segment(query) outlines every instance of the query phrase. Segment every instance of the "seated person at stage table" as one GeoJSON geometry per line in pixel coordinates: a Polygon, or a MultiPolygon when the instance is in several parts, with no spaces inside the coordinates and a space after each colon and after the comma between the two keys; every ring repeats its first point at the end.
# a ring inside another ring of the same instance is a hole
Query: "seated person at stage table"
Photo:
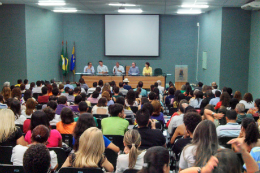
{"type": "Polygon", "coordinates": [[[150,67],[150,63],[148,61],[147,63],[146,61],[145,66],[143,69],[143,75],[146,76],[152,76],[152,67],[150,67]]]}
{"type": "Polygon", "coordinates": [[[133,62],[132,65],[129,70],[128,75],[139,75],[140,73],[139,72],[139,68],[137,67],[135,62],[133,62]]]}
{"type": "Polygon", "coordinates": [[[100,74],[107,74],[109,71],[106,65],[103,65],[103,60],[102,62],[100,59],[99,64],[97,68],[97,72],[100,74]]]}
{"type": "Polygon", "coordinates": [[[124,67],[121,65],[119,65],[119,62],[116,62],[116,66],[114,66],[113,70],[113,74],[116,75],[123,75],[125,72],[124,67]]]}
{"type": "Polygon", "coordinates": [[[84,69],[84,73],[94,74],[95,72],[94,67],[93,67],[91,62],[88,62],[88,66],[85,66],[84,69]]]}

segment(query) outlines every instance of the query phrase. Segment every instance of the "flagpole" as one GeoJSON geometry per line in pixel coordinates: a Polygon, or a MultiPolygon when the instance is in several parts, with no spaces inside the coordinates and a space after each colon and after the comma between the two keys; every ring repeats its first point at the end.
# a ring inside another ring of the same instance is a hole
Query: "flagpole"
{"type": "MultiPolygon", "coordinates": [[[[73,72],[73,82],[75,82],[75,74],[73,72]]],[[[75,49],[75,40],[74,42],[74,47],[75,49]]],[[[75,50],[74,49],[74,54],[75,54],[75,50]]],[[[74,69],[75,71],[75,67],[74,65],[74,69]]]]}

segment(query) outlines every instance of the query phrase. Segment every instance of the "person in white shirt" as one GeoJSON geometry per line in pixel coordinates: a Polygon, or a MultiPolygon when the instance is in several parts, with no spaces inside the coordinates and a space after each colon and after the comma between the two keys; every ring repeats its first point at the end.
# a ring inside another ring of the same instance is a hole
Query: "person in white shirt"
{"type": "Polygon", "coordinates": [[[123,75],[125,72],[124,67],[120,65],[119,66],[119,62],[116,62],[116,66],[114,66],[113,70],[113,74],[116,75],[123,75]]]}
{"type": "Polygon", "coordinates": [[[95,91],[97,86],[97,82],[93,82],[93,87],[89,88],[87,91],[87,95],[91,94],[95,91]]]}
{"type": "Polygon", "coordinates": [[[91,62],[88,62],[88,66],[85,66],[84,69],[84,73],[94,74],[95,72],[94,67],[93,67],[91,62]]]}
{"type": "Polygon", "coordinates": [[[15,124],[22,125],[24,124],[24,122],[27,118],[23,115],[21,115],[21,106],[20,101],[19,101],[16,99],[15,99],[11,102],[10,109],[14,112],[15,118],[15,124]]]}
{"type": "Polygon", "coordinates": [[[125,133],[123,142],[125,147],[124,150],[124,154],[119,155],[117,159],[117,165],[115,173],[122,173],[126,170],[128,169],[132,169],[141,170],[143,166],[144,160],[145,159],[143,159],[146,152],[146,150],[142,151],[139,150],[139,148],[141,144],[141,137],[138,131],[133,129],[132,129],[130,130],[129,130],[125,133]]]}
{"type": "MultiPolygon", "coordinates": [[[[11,163],[12,162],[14,166],[23,166],[23,160],[24,154],[26,151],[30,146],[38,144],[42,144],[46,145],[50,134],[49,130],[46,126],[42,125],[38,125],[37,128],[36,126],[32,132],[32,142],[31,144],[27,146],[17,145],[13,148],[11,159],[11,163]]],[[[53,151],[48,151],[50,152],[51,160],[51,164],[50,166],[51,170],[55,170],[56,166],[58,165],[57,158],[57,154],[53,151]]]]}
{"type": "Polygon", "coordinates": [[[43,86],[42,85],[41,81],[37,81],[36,83],[37,87],[32,89],[32,93],[42,93],[42,90],[41,90],[43,86]]]}
{"type": "Polygon", "coordinates": [[[160,93],[164,93],[164,87],[161,86],[162,82],[159,80],[157,81],[158,85],[158,89],[162,92],[160,93]]]}
{"type": "Polygon", "coordinates": [[[97,68],[97,72],[100,74],[107,74],[109,71],[107,67],[108,66],[103,65],[103,61],[99,61],[99,64],[97,68]]]}
{"type": "Polygon", "coordinates": [[[245,109],[247,110],[251,108],[254,108],[254,102],[253,97],[251,93],[245,93],[243,99],[244,100],[240,100],[239,103],[243,103],[245,105],[245,109]]]}
{"type": "Polygon", "coordinates": [[[28,90],[29,90],[30,86],[28,79],[24,79],[25,89],[28,90]]]}

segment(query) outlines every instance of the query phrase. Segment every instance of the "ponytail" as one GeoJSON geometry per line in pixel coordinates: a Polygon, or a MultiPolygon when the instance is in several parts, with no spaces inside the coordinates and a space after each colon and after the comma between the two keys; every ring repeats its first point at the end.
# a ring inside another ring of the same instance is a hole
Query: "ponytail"
{"type": "Polygon", "coordinates": [[[133,169],[135,166],[137,159],[138,155],[142,152],[138,150],[138,149],[141,143],[141,138],[139,132],[136,130],[130,129],[132,130],[127,131],[125,134],[124,138],[124,142],[130,150],[129,155],[129,165],[128,163],[129,169],[133,169]]]}
{"type": "Polygon", "coordinates": [[[258,140],[259,136],[259,132],[257,127],[255,123],[256,122],[252,122],[249,124],[248,125],[245,131],[245,143],[248,145],[253,144],[251,143],[256,143],[258,140]]]}
{"type": "Polygon", "coordinates": [[[137,146],[133,143],[134,144],[127,146],[130,148],[129,157],[129,166],[128,164],[129,168],[129,169],[133,169],[135,166],[137,159],[137,158],[139,154],[138,150],[138,146],[137,146]]]}

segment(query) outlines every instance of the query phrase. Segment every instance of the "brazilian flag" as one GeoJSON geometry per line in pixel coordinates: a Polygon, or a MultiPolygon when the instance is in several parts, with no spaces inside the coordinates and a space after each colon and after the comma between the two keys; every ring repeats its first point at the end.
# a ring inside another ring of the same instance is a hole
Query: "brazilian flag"
{"type": "Polygon", "coordinates": [[[65,74],[66,76],[69,72],[69,62],[68,58],[67,45],[67,41],[66,44],[66,51],[64,56],[65,62],[65,74]]]}
{"type": "MultiPolygon", "coordinates": [[[[68,67],[68,58],[66,58],[66,54],[65,55],[64,57],[64,46],[62,41],[62,48],[61,55],[59,63],[61,67],[63,76],[67,76],[65,75],[69,72],[68,71],[66,67],[68,67]]],[[[66,49],[66,53],[67,53],[67,47],[66,49]]]]}

